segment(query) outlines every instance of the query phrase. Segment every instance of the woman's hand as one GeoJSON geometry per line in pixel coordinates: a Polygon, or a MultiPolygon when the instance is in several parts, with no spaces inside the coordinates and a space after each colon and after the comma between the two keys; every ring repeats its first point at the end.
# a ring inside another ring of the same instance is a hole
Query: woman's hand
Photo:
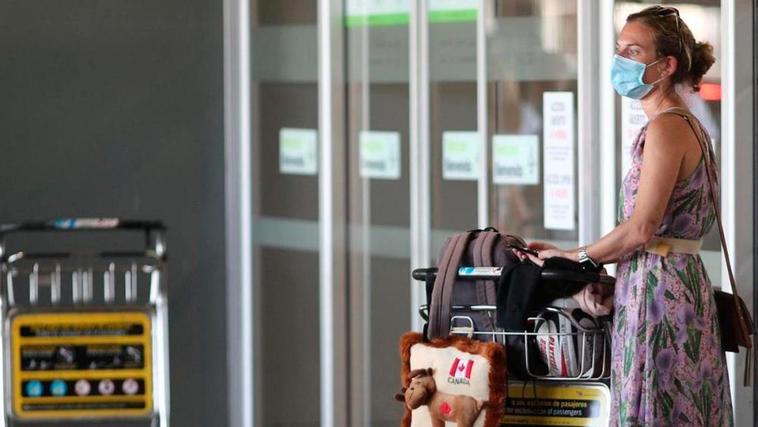
{"type": "Polygon", "coordinates": [[[526,248],[536,251],[536,255],[522,251],[517,249],[513,249],[513,253],[522,261],[528,259],[533,263],[540,266],[544,265],[544,260],[553,257],[559,257],[568,259],[572,261],[577,261],[577,257],[575,251],[570,251],[562,250],[551,244],[546,242],[535,241],[528,244],[526,248]]]}
{"type": "Polygon", "coordinates": [[[528,244],[527,246],[530,250],[531,249],[538,251],[541,251],[551,249],[558,249],[556,246],[546,242],[535,241],[528,244]]]}
{"type": "Polygon", "coordinates": [[[548,258],[557,257],[565,258],[574,261],[578,261],[573,251],[567,251],[559,249],[548,249],[539,252],[539,257],[542,261],[548,258]]]}
{"type": "Polygon", "coordinates": [[[556,246],[546,242],[535,241],[528,244],[527,248],[538,252],[538,255],[533,255],[517,249],[513,249],[513,253],[522,261],[529,259],[531,261],[535,264],[542,266],[543,264],[543,259],[542,255],[543,251],[555,251],[559,249],[556,246]]]}

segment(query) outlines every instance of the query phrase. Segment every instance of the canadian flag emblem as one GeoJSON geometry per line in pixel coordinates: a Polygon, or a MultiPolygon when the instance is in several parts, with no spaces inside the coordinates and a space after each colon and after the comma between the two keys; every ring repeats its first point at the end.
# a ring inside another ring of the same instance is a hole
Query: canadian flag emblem
{"type": "Polygon", "coordinates": [[[454,378],[464,378],[470,380],[473,367],[474,361],[470,359],[462,359],[456,357],[453,362],[450,369],[450,376],[454,378]]]}

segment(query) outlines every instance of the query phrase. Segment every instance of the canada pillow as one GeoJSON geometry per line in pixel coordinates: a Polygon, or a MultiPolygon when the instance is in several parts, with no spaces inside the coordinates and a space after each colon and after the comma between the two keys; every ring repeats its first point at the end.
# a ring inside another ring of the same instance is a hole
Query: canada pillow
{"type": "Polygon", "coordinates": [[[454,337],[424,341],[421,333],[409,332],[402,336],[400,346],[402,364],[401,383],[403,392],[395,397],[404,403],[405,409],[402,427],[433,427],[444,426],[446,422],[462,427],[498,427],[503,414],[506,391],[506,364],[504,347],[498,343],[477,341],[464,337],[454,337]]]}

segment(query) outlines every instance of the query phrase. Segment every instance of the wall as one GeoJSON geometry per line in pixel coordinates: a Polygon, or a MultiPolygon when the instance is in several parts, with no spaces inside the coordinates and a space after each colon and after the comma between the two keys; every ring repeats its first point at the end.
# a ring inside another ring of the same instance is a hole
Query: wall
{"type": "Polygon", "coordinates": [[[161,219],[168,224],[172,416],[174,426],[220,426],[226,424],[224,198],[223,87],[222,3],[208,0],[93,0],[59,1],[1,1],[0,5],[0,179],[4,183],[0,197],[0,218],[2,222],[58,216],[117,216],[133,218],[161,219]]]}

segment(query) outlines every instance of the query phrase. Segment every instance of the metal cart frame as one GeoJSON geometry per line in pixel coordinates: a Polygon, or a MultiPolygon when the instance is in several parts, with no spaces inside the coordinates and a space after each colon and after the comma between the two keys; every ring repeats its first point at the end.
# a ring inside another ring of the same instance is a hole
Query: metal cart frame
{"type": "Polygon", "coordinates": [[[158,221],[130,221],[111,218],[73,218],[38,222],[29,222],[0,226],[0,318],[2,322],[2,338],[0,342],[0,373],[3,379],[0,425],[12,425],[19,421],[63,423],[126,419],[131,420],[144,420],[153,426],[168,427],[170,396],[169,387],[168,301],[165,274],[166,255],[165,226],[158,221]],[[150,359],[144,361],[145,367],[149,361],[151,394],[150,411],[144,416],[117,416],[101,417],[96,415],[74,416],[60,420],[51,419],[21,418],[14,411],[11,322],[16,316],[31,314],[60,314],[64,316],[79,313],[129,313],[143,313],[150,321],[150,359]],[[98,232],[138,232],[144,234],[144,251],[129,251],[89,252],[84,255],[80,252],[9,252],[6,242],[8,235],[16,233],[74,233],[83,231],[98,232]],[[124,296],[120,301],[116,294],[117,273],[116,263],[121,266],[128,263],[129,268],[122,268],[124,296]],[[102,300],[95,299],[93,289],[100,278],[95,272],[102,273],[102,300]],[[49,301],[43,303],[39,297],[40,286],[50,287],[49,301]],[[148,295],[138,297],[138,285],[142,283],[140,277],[145,278],[148,295]],[[23,284],[28,285],[28,299],[16,298],[23,284]],[[77,264],[64,274],[62,267],[75,259],[77,264]],[[24,263],[32,268],[22,272],[19,266],[24,263]],[[83,255],[91,264],[82,264],[83,255]],[[93,267],[95,263],[101,268],[93,267]]]}
{"type": "MultiPolygon", "coordinates": [[[[451,335],[461,335],[476,339],[480,338],[506,345],[506,337],[522,337],[525,343],[538,337],[558,339],[574,339],[582,345],[577,349],[580,362],[574,375],[562,376],[549,373],[543,374],[534,371],[530,363],[529,345],[524,346],[525,367],[529,378],[520,378],[515,381],[509,379],[509,387],[516,386],[523,387],[521,398],[527,398],[524,390],[528,389],[527,384],[532,383],[532,399],[538,399],[537,389],[546,390],[560,394],[577,387],[590,391],[587,395],[601,396],[608,402],[610,398],[610,335],[611,321],[610,317],[599,319],[598,328],[587,329],[568,316],[576,332],[540,332],[535,330],[544,319],[537,317],[531,317],[527,320],[534,323],[534,330],[508,331],[497,329],[486,331],[476,331],[473,320],[467,313],[485,313],[494,318],[497,307],[490,305],[454,305],[451,309],[451,335]],[[586,348],[589,342],[591,349],[586,348]]],[[[590,283],[616,284],[614,277],[599,273],[571,271],[552,269],[543,269],[541,275],[542,280],[575,281],[590,283]]],[[[498,280],[503,272],[501,267],[459,267],[456,278],[466,281],[487,280],[498,280]]],[[[436,268],[413,269],[412,278],[427,284],[427,299],[437,272],[436,268]]],[[[428,321],[429,308],[428,303],[420,306],[418,311],[423,320],[428,321]]],[[[564,315],[560,309],[545,307],[546,312],[557,315],[564,315]]],[[[592,421],[593,426],[603,418],[592,421]]]]}
{"type": "MultiPolygon", "coordinates": [[[[582,343],[578,353],[581,364],[576,375],[568,376],[545,375],[533,372],[530,364],[529,345],[525,346],[525,365],[530,378],[547,381],[594,381],[607,382],[610,378],[609,364],[610,360],[610,319],[600,319],[602,323],[598,328],[589,329],[579,324],[572,318],[567,318],[573,325],[577,332],[537,332],[528,330],[520,331],[508,331],[497,329],[487,331],[475,330],[472,318],[462,313],[486,313],[493,319],[497,307],[492,305],[453,305],[451,309],[451,335],[463,335],[472,338],[486,338],[505,345],[505,337],[522,337],[526,342],[537,337],[551,337],[560,339],[573,338],[582,343]],[[602,367],[595,366],[599,356],[602,367]],[[587,358],[591,359],[590,366],[585,365],[587,358]],[[601,344],[599,353],[597,343],[601,344]],[[589,342],[591,349],[586,349],[589,342]],[[589,350],[592,354],[588,355],[589,350]]],[[[615,278],[604,274],[553,269],[544,269],[541,273],[542,280],[563,281],[577,281],[591,283],[615,284],[615,278]]],[[[503,269],[499,267],[459,267],[457,274],[458,278],[466,281],[487,280],[499,280],[503,269]]],[[[415,280],[431,283],[438,272],[436,268],[414,269],[412,276],[415,280]]],[[[428,321],[429,308],[428,304],[422,304],[418,311],[423,320],[428,321]]],[[[535,329],[544,319],[532,315],[527,320],[535,324],[535,329]]],[[[559,316],[563,315],[561,311],[553,307],[545,307],[546,311],[554,313],[559,316]]]]}

